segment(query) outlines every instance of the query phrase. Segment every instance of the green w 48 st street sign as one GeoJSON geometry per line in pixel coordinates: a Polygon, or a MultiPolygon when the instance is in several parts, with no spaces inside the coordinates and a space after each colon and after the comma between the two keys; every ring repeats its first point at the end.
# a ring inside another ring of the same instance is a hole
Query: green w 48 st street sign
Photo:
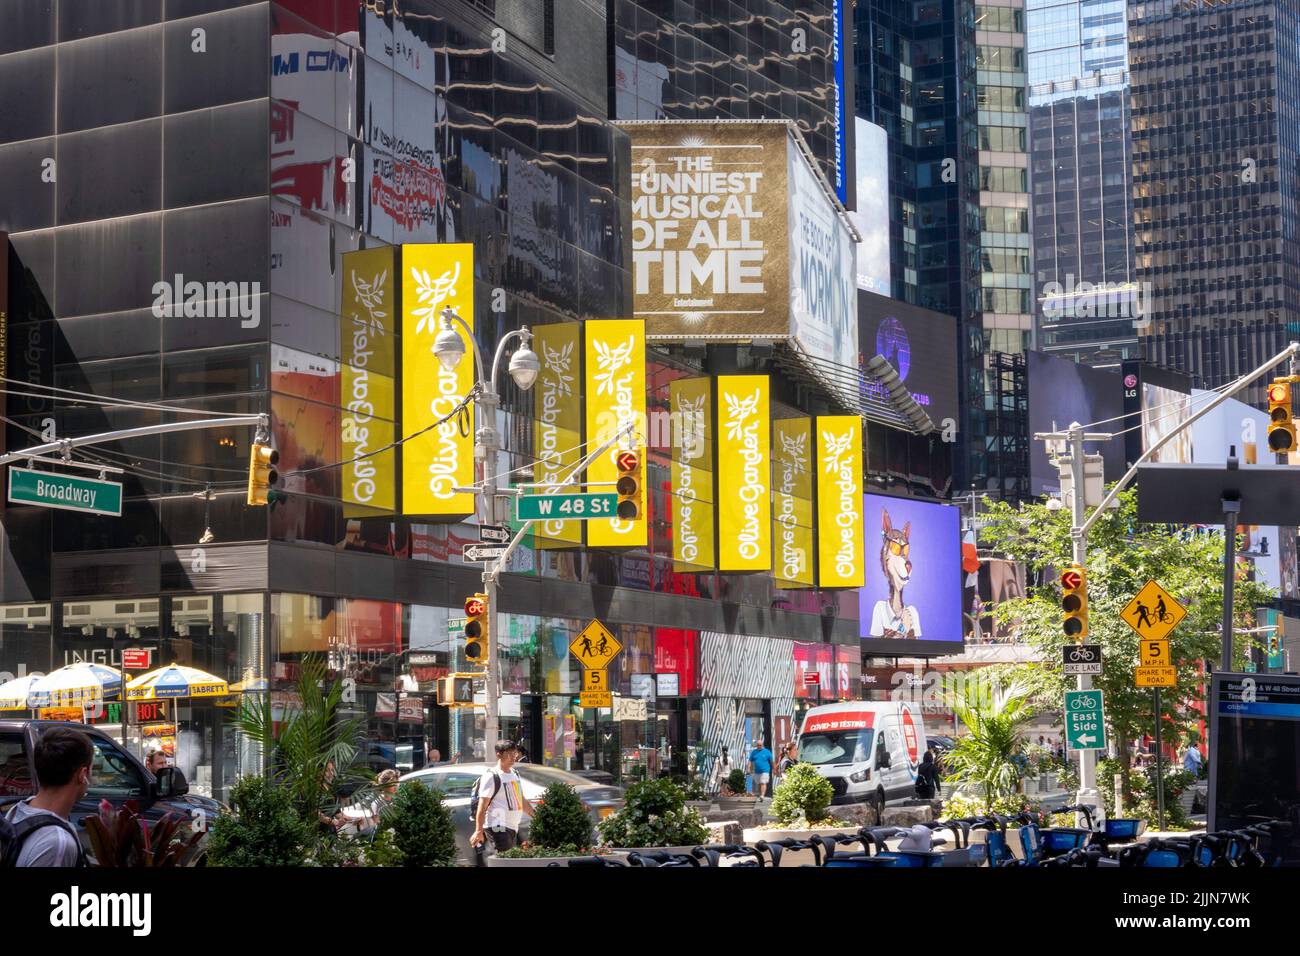
{"type": "Polygon", "coordinates": [[[122,485],[116,482],[38,471],[10,466],[9,473],[8,498],[9,502],[87,513],[120,516],[122,509],[122,485]]]}
{"type": "Polygon", "coordinates": [[[616,517],[617,494],[613,493],[575,493],[550,495],[534,494],[522,495],[516,499],[516,519],[520,521],[557,519],[572,520],[608,519],[616,517]]]}

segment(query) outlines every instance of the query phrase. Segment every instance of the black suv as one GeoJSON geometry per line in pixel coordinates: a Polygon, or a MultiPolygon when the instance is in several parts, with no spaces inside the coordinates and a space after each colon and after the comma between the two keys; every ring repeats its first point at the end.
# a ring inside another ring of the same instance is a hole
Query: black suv
{"type": "Polygon", "coordinates": [[[178,768],[166,768],[153,777],[140,761],[114,740],[93,727],[78,723],[0,718],[0,812],[10,804],[36,793],[36,777],[32,759],[35,740],[48,728],[63,726],[79,730],[89,735],[95,749],[90,788],[82,800],[74,807],[71,819],[81,832],[83,845],[91,851],[81,820],[97,813],[102,799],[118,808],[130,799],[138,802],[142,817],[151,824],[170,812],[177,813],[203,828],[209,827],[224,807],[216,800],[188,793],[188,784],[178,768]]]}

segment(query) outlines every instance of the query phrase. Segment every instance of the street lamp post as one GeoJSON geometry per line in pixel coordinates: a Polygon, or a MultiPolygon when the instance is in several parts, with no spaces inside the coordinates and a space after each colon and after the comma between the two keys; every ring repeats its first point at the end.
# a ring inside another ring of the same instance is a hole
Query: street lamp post
{"type": "MultiPolygon", "coordinates": [[[[435,338],[433,352],[446,369],[454,369],[465,355],[464,341],[452,323],[459,323],[473,348],[477,377],[481,387],[477,400],[478,426],[475,433],[475,458],[482,463],[483,480],[478,491],[485,500],[484,516],[492,525],[505,523],[498,501],[497,469],[500,440],[496,419],[500,401],[497,372],[507,344],[516,336],[522,340],[521,347],[512,354],[507,371],[518,388],[527,391],[532,387],[540,371],[540,361],[529,345],[532,335],[527,325],[501,337],[490,367],[485,366],[482,353],[469,325],[449,307],[441,312],[443,329],[435,338]]],[[[499,711],[497,641],[497,576],[486,565],[482,577],[488,605],[488,636],[485,672],[485,759],[490,761],[499,736],[499,711]]]]}

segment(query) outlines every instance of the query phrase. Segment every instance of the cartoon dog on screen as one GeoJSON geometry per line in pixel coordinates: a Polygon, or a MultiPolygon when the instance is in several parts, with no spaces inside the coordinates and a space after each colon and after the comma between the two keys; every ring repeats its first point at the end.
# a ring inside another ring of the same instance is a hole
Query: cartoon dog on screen
{"type": "Polygon", "coordinates": [[[877,601],[873,611],[870,636],[897,639],[915,639],[923,636],[917,608],[905,604],[903,590],[910,580],[913,568],[910,558],[910,522],[905,523],[901,532],[893,528],[887,510],[882,508],[882,545],[880,555],[881,566],[888,585],[888,598],[877,601]]]}

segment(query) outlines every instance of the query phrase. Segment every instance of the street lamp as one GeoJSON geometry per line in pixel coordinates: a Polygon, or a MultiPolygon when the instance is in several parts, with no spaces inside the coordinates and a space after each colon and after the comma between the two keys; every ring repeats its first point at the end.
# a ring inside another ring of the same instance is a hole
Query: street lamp
{"type": "MultiPolygon", "coordinates": [[[[478,399],[478,427],[475,434],[475,458],[483,462],[483,481],[481,491],[486,503],[484,513],[491,524],[501,524],[504,520],[498,508],[497,483],[497,463],[500,441],[496,425],[496,413],[500,400],[496,375],[507,345],[515,337],[521,338],[521,347],[511,355],[507,371],[515,385],[526,392],[534,385],[540,371],[540,360],[530,347],[532,334],[527,326],[507,333],[500,341],[490,367],[485,367],[481,351],[470,327],[451,307],[440,312],[443,328],[434,339],[433,353],[446,369],[455,369],[466,353],[465,343],[453,323],[462,327],[474,351],[477,377],[481,387],[478,399]]],[[[497,576],[486,566],[482,576],[488,604],[488,639],[486,664],[485,715],[485,757],[494,753],[499,731],[497,664],[497,576]]]]}

